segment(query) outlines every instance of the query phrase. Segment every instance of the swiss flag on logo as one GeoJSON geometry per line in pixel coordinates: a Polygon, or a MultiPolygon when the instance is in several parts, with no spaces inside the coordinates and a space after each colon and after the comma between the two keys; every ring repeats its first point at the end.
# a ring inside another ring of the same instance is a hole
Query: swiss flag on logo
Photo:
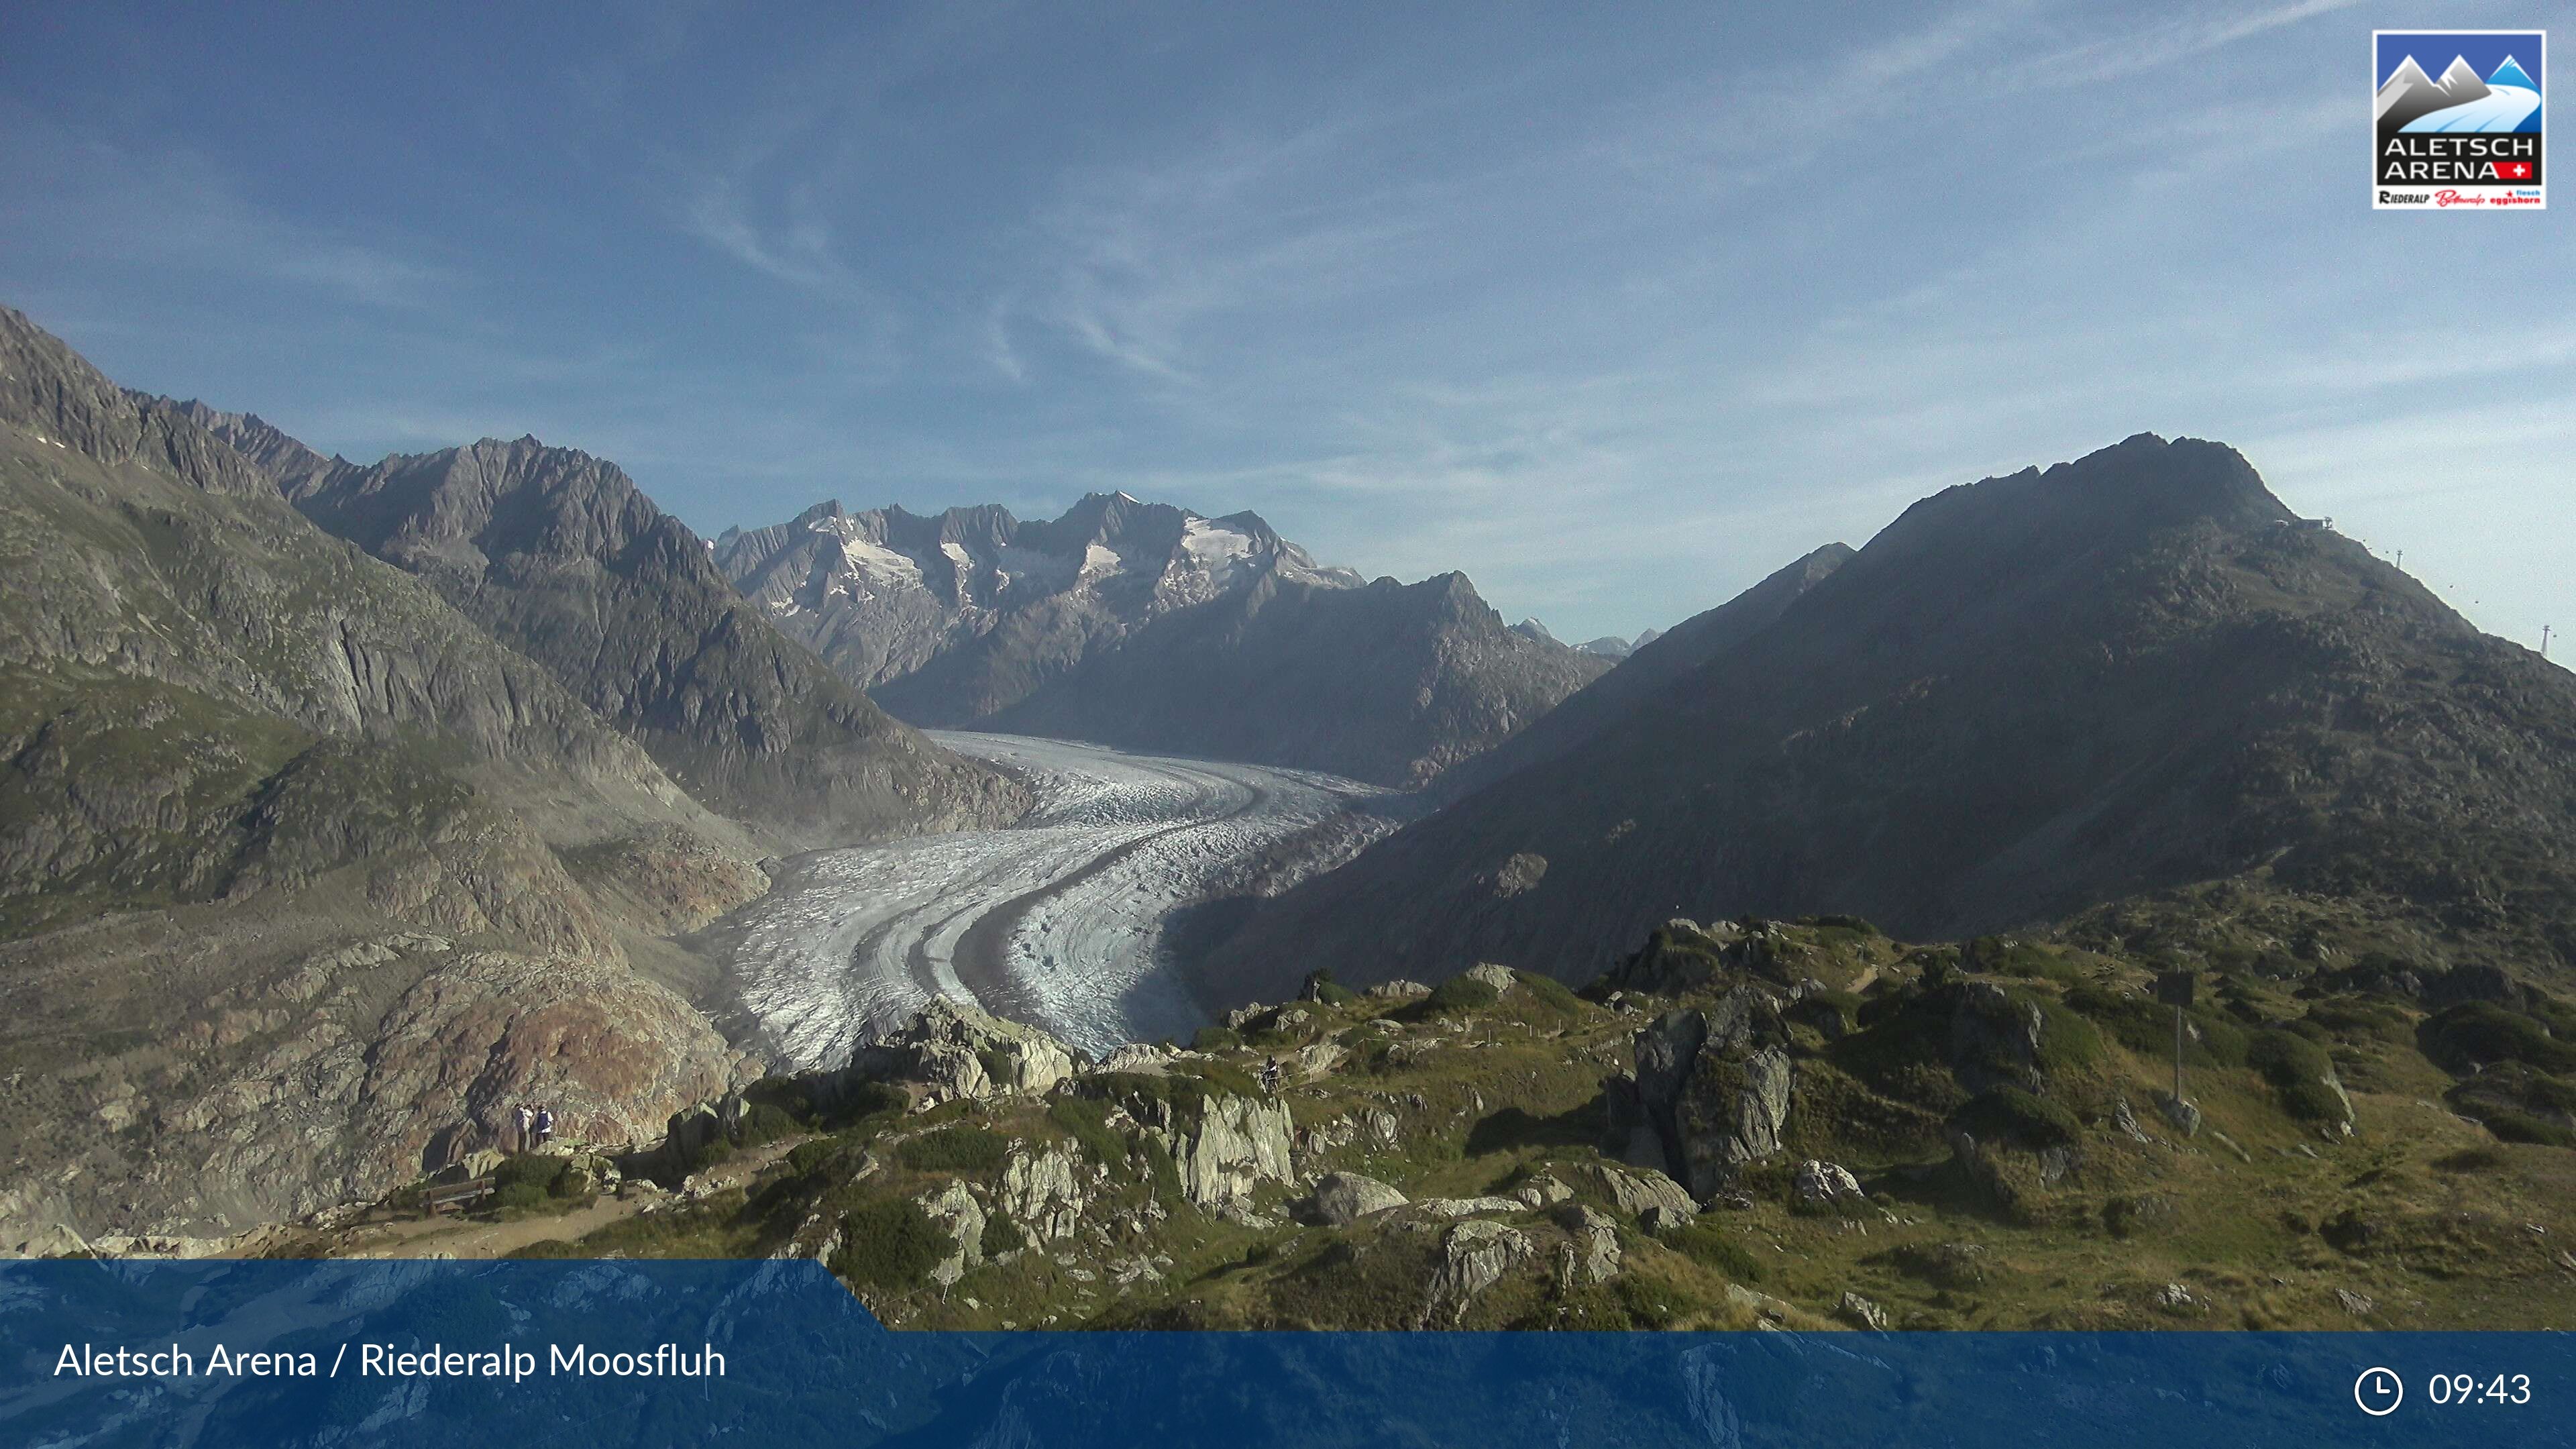
{"type": "Polygon", "coordinates": [[[2529,180],[2533,171],[2532,163],[2525,161],[2498,161],[2495,165],[2498,176],[2505,180],[2529,180]]]}

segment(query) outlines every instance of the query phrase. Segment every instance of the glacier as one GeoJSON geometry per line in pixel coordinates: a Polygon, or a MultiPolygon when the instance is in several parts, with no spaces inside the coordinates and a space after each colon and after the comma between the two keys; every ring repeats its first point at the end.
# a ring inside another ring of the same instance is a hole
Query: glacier
{"type": "Polygon", "coordinates": [[[1173,972],[1164,936],[1171,913],[1220,889],[1290,838],[1328,827],[1344,852],[1395,827],[1385,789],[1324,774],[1235,763],[1145,755],[1068,741],[967,732],[931,731],[942,746],[1005,766],[1028,781],[1039,803],[1019,825],[812,853],[787,863],[774,889],[713,932],[728,969],[728,988],[760,1047],[786,1070],[839,1067],[868,1033],[895,1023],[934,993],[970,1000],[1098,1054],[1127,1041],[1187,1036],[1207,1018],[1173,972]]]}

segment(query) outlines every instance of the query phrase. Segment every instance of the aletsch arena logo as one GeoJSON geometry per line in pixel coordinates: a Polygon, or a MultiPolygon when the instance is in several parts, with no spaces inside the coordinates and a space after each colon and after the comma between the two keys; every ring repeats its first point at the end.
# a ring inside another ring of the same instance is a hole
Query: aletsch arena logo
{"type": "Polygon", "coordinates": [[[2374,209],[2545,209],[2543,140],[2545,31],[2374,31],[2374,209]]]}

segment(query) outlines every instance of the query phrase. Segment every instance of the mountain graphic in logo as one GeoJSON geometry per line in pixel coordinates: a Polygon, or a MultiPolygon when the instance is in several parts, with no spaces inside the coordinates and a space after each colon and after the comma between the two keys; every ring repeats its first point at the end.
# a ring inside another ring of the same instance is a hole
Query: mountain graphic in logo
{"type": "Polygon", "coordinates": [[[2482,79],[2464,57],[2455,57],[2438,80],[2430,78],[2410,54],[2379,89],[2375,109],[2379,134],[2447,132],[2512,133],[2542,105],[2538,86],[2509,55],[2492,74],[2482,79]]]}

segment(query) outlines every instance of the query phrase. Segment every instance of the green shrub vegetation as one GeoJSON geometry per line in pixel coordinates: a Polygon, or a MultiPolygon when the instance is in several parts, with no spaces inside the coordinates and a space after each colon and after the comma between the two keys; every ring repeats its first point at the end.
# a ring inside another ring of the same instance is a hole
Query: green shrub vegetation
{"type": "Polygon", "coordinates": [[[1974,939],[1961,950],[1961,965],[1971,970],[2027,979],[2043,979],[2070,986],[2083,984],[2081,971],[2057,950],[2030,942],[1988,936],[1974,939]]]}
{"type": "Polygon", "coordinates": [[[1026,1237],[1018,1226],[999,1212],[994,1212],[986,1218],[979,1240],[979,1247],[984,1257],[993,1258],[1022,1249],[1026,1244],[1026,1237]]]}
{"type": "Polygon", "coordinates": [[[871,1118],[900,1114],[909,1108],[911,1098],[903,1089],[890,1083],[869,1081],[860,1083],[848,1090],[828,1111],[816,1114],[817,1125],[834,1130],[844,1129],[871,1118]]]}
{"type": "Polygon", "coordinates": [[[1541,1006],[1560,1014],[1569,1016],[1579,1014],[1583,1004],[1573,991],[1554,977],[1535,972],[1515,972],[1515,980],[1541,1006]]]}
{"type": "Polygon", "coordinates": [[[905,1196],[867,1201],[850,1209],[842,1219],[842,1244],[829,1261],[831,1270],[859,1286],[892,1292],[911,1288],[956,1248],[954,1242],[918,1204],[905,1196]]]}
{"type": "Polygon", "coordinates": [[[1184,1195],[1177,1164],[1163,1143],[1148,1136],[1142,1143],[1153,1194],[1158,1201],[1168,1204],[1175,1204],[1181,1201],[1184,1195]]]}
{"type": "Polygon", "coordinates": [[[1763,1268],[1758,1258],[1731,1234],[1702,1218],[1660,1237],[1663,1245],[1740,1283],[1757,1284],[1763,1280],[1763,1268]]]}
{"type": "Polygon", "coordinates": [[[2405,1045],[2412,1043],[2413,1029],[2409,1016],[2392,1002],[2366,999],[2317,1002],[2309,1008],[2307,1019],[2339,1040],[2353,1044],[2405,1045]]]}
{"type": "Polygon", "coordinates": [[[2563,1125],[2520,1110],[2509,1108],[2485,1107],[2481,1118],[2490,1133],[2501,1141],[2536,1144],[2563,1148],[2576,1147],[2576,1132],[2563,1125]]]}
{"type": "Polygon", "coordinates": [[[2247,1061],[2275,1090],[2292,1116],[2308,1121],[2344,1120],[2344,1103],[2324,1082],[2334,1074],[2331,1055],[2318,1043],[2286,1029],[2270,1029],[2255,1034],[2248,1044],[2247,1061]]]}
{"type": "Polygon", "coordinates": [[[987,1174],[1000,1170],[1013,1138],[982,1127],[962,1124],[943,1128],[903,1142],[895,1153],[904,1166],[916,1172],[950,1172],[966,1174],[987,1174]]]}
{"type": "Polygon", "coordinates": [[[509,1157],[493,1172],[494,1192],[489,1201],[494,1208],[526,1211],[545,1208],[568,1195],[572,1185],[568,1172],[570,1159],[558,1156],[529,1154],[509,1157]]]}
{"type": "Polygon", "coordinates": [[[1173,1081],[1184,1083],[1195,1081],[1199,1095],[1228,1095],[1255,1097],[1262,1095],[1260,1084],[1250,1073],[1231,1064],[1219,1061],[1186,1062],[1175,1067],[1173,1081]]]}
{"type": "Polygon", "coordinates": [[[1862,916],[1847,914],[1826,914],[1799,918],[1799,924],[1850,932],[1865,937],[1883,937],[1885,933],[1874,924],[1862,916]]]}
{"type": "Polygon", "coordinates": [[[2016,998],[2034,1002],[2040,1007],[2043,1023],[2037,1054],[2037,1066],[2053,1076],[2081,1074],[2101,1065],[2106,1047],[2100,1033],[2088,1019],[2041,993],[2026,993],[2007,987],[2016,998]]]}
{"type": "Polygon", "coordinates": [[[800,1144],[789,1151],[785,1160],[790,1171],[800,1177],[810,1177],[830,1172],[837,1167],[846,1166],[855,1170],[855,1154],[847,1141],[833,1138],[824,1138],[800,1144]]]}
{"type": "Polygon", "coordinates": [[[2541,1021],[2487,1002],[2470,1002],[2449,1008],[2424,1021],[2417,1036],[2423,1054],[2453,1073],[2472,1071],[2478,1066],[2511,1061],[2555,1073],[2576,1072],[2576,1046],[2554,1039],[2541,1021]]]}
{"type": "Polygon", "coordinates": [[[1447,979],[1435,986],[1422,1005],[1424,1014],[1441,1011],[1461,1012],[1479,1010],[1495,1005],[1501,999],[1498,991],[1489,984],[1462,974],[1447,979]]]}
{"type": "Polygon", "coordinates": [[[528,1181],[519,1181],[496,1187],[489,1201],[495,1209],[527,1211],[544,1207],[549,1200],[543,1185],[528,1181]]]}
{"type": "Polygon", "coordinates": [[[754,1102],[749,1107],[735,1135],[735,1141],[743,1147],[755,1146],[797,1135],[806,1130],[805,1125],[783,1107],[771,1102],[754,1102]]]}
{"type": "Polygon", "coordinates": [[[1065,1094],[1052,1097],[1047,1110],[1047,1119],[1066,1132],[1082,1150],[1122,1181],[1134,1179],[1127,1140],[1108,1124],[1109,1104],[1096,1098],[1065,1094]]]}
{"type": "MultiPolygon", "coordinates": [[[[2062,998],[2063,1006],[2089,1020],[2130,1052],[2154,1061],[2171,1062],[2175,1032],[2172,1009],[2141,993],[2124,993],[2087,982],[2067,988],[2062,998]]],[[[2185,1065],[2204,1067],[2239,1067],[2245,1065],[2247,1032],[2204,1004],[2187,1011],[2186,1018],[2196,1036],[2186,1039],[2185,1065]]]]}
{"type": "Polygon", "coordinates": [[[2080,1138],[2081,1125],[2068,1109],[2021,1088],[2000,1083],[1980,1093],[1954,1116],[1954,1123],[1979,1140],[2004,1139],[2035,1147],[2069,1145],[2080,1138]]]}
{"type": "Polygon", "coordinates": [[[1799,1004],[1809,1011],[1830,1012],[1839,1017],[1843,1032],[1856,1028],[1866,1002],[1858,993],[1830,989],[1822,991],[1810,991],[1799,1004]]]}
{"type": "Polygon", "coordinates": [[[1330,1007],[1346,1007],[1360,1000],[1358,995],[1337,982],[1330,967],[1323,967],[1311,972],[1306,979],[1304,995],[1330,1007]]]}

